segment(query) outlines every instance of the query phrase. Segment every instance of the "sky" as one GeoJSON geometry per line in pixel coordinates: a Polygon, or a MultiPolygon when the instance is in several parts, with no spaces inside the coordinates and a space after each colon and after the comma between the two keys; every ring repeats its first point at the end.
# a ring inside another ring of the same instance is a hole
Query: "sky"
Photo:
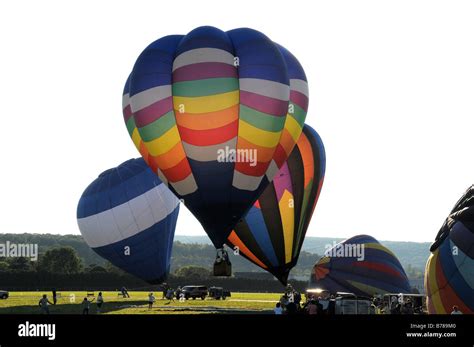
{"type": "MultiPolygon", "coordinates": [[[[327,158],[325,183],[307,235],[312,236],[347,237],[362,233],[369,234],[381,240],[432,241],[447,214],[466,188],[474,182],[473,138],[474,120],[474,1],[313,1],[138,1],[25,1],[3,1],[0,5],[0,92],[2,103],[3,132],[0,137],[1,164],[0,189],[0,233],[33,233],[78,234],[76,207],[82,192],[101,172],[139,155],[128,136],[122,117],[121,100],[123,85],[138,55],[152,41],[169,34],[185,34],[198,26],[211,25],[225,30],[246,26],[259,30],[291,51],[303,65],[309,82],[310,104],[306,122],[316,129],[325,143],[327,158]]],[[[182,207],[176,233],[183,235],[204,235],[204,231],[191,214],[182,207]]]]}

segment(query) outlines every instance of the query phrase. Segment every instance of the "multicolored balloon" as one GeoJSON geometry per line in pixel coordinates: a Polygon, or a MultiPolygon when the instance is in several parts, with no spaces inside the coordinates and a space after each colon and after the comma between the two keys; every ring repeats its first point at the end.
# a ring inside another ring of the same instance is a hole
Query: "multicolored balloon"
{"type": "Polygon", "coordinates": [[[329,253],[322,258],[314,265],[309,283],[312,288],[322,288],[332,293],[341,292],[349,292],[358,295],[371,297],[377,294],[392,293],[410,293],[410,284],[404,269],[395,255],[388,249],[382,245],[373,237],[366,235],[358,235],[337,244],[326,252],[329,253]]]}
{"type": "Polygon", "coordinates": [[[425,271],[425,290],[427,297],[427,304],[428,312],[432,314],[446,314],[451,312],[456,305],[462,313],[474,314],[474,184],[465,193],[456,204],[440,230],[433,245],[430,249],[432,253],[428,260],[425,271]]]}
{"type": "Polygon", "coordinates": [[[245,28],[225,32],[213,27],[200,27],[185,35],[166,36],[150,44],[139,56],[125,86],[123,96],[123,114],[130,136],[149,165],[198,219],[216,247],[221,248],[235,225],[250,208],[289,156],[302,131],[308,107],[308,87],[304,71],[294,56],[260,32],[245,28]]]}
{"type": "Polygon", "coordinates": [[[86,242],[95,252],[116,266],[150,283],[161,283],[169,273],[171,254],[176,224],[179,211],[179,201],[149,168],[142,158],[128,160],[116,168],[105,171],[87,187],[80,199],[77,210],[77,219],[80,231],[86,242]]]}
{"type": "Polygon", "coordinates": [[[283,165],[271,184],[264,191],[242,221],[238,223],[226,242],[230,247],[239,249],[239,254],[271,273],[286,285],[290,270],[296,265],[306,232],[322,188],[325,172],[325,152],[323,143],[316,131],[306,124],[301,135],[287,162],[283,165]]]}

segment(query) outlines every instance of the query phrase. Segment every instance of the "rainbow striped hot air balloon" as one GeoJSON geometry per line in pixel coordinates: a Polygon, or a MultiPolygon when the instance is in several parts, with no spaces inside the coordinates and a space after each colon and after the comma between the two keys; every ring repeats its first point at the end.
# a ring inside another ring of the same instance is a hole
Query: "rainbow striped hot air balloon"
{"type": "Polygon", "coordinates": [[[254,205],[241,222],[238,223],[228,239],[227,244],[234,248],[238,247],[239,253],[257,265],[275,275],[282,283],[286,284],[290,269],[296,265],[306,232],[322,188],[325,172],[325,150],[321,139],[314,129],[306,124],[301,135],[287,162],[283,165],[271,184],[265,190],[254,205]]]}
{"type": "Polygon", "coordinates": [[[328,255],[321,258],[315,265],[312,272],[310,280],[310,286],[316,288],[321,288],[330,291],[331,293],[342,292],[349,292],[358,295],[371,297],[377,294],[392,293],[410,293],[410,288],[409,281],[404,270],[396,256],[388,249],[382,245],[373,237],[366,235],[358,235],[344,241],[336,245],[328,251],[328,255]],[[358,249],[363,249],[363,251],[358,251],[358,249]]]}
{"type": "Polygon", "coordinates": [[[198,219],[217,248],[221,248],[235,225],[253,204],[289,156],[302,131],[308,104],[308,88],[305,74],[301,66],[293,55],[260,32],[245,28],[225,32],[213,27],[200,27],[185,35],[166,36],[150,44],[138,58],[124,88],[123,99],[124,119],[133,141],[149,165],[198,219]]]}
{"type": "Polygon", "coordinates": [[[444,314],[449,313],[453,310],[453,306],[457,306],[462,313],[474,313],[474,186],[471,186],[456,204],[440,230],[431,249],[432,253],[428,260],[425,271],[425,290],[427,297],[427,307],[430,314],[444,314]]]}
{"type": "Polygon", "coordinates": [[[77,210],[77,219],[80,231],[88,245],[98,254],[123,270],[151,283],[161,283],[166,277],[170,268],[170,261],[175,229],[179,210],[179,201],[149,168],[141,158],[127,161],[116,168],[105,171],[87,187],[80,199],[77,210]]]}

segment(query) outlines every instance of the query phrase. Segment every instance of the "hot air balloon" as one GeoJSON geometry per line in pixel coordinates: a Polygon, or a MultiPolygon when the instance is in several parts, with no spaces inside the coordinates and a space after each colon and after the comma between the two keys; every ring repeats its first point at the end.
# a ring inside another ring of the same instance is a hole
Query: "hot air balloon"
{"type": "Polygon", "coordinates": [[[116,266],[150,283],[161,283],[169,273],[171,253],[177,219],[179,211],[179,201],[149,168],[142,158],[128,160],[117,167],[104,172],[86,188],[80,199],[77,210],[77,219],[80,231],[88,245],[98,254],[116,266]]]}
{"type": "Polygon", "coordinates": [[[286,286],[289,271],[296,265],[306,232],[322,188],[325,172],[325,152],[322,140],[314,129],[309,126],[305,125],[302,133],[288,160],[283,165],[271,184],[264,191],[245,217],[237,224],[226,243],[233,248],[238,249],[238,253],[273,274],[286,286]]]}
{"type": "MultiPolygon", "coordinates": [[[[122,97],[122,109],[123,115],[128,132],[131,139],[133,143],[141,155],[144,161],[149,165],[150,163],[148,150],[143,140],[142,139],[134,120],[134,117],[132,117],[129,97],[129,93],[130,77],[129,77],[126,82],[124,89],[124,93],[122,97]]],[[[154,167],[154,172],[156,172],[156,167],[154,167]]]]}
{"type": "Polygon", "coordinates": [[[153,170],[171,190],[199,220],[216,248],[220,249],[236,224],[253,204],[286,160],[302,131],[308,104],[308,88],[304,71],[294,56],[260,32],[246,28],[225,32],[213,27],[199,27],[187,34],[166,36],[150,44],[139,56],[124,88],[123,99],[124,120],[135,144],[153,170]]]}
{"type": "Polygon", "coordinates": [[[358,235],[337,244],[327,251],[325,256],[320,259],[313,268],[310,280],[310,286],[314,288],[320,288],[334,293],[339,292],[349,292],[358,295],[371,297],[377,294],[392,293],[410,293],[410,284],[405,272],[396,256],[388,249],[382,245],[373,237],[366,235],[358,235]]]}
{"type": "Polygon", "coordinates": [[[465,193],[457,203],[444,223],[430,249],[432,253],[428,260],[425,271],[425,290],[427,297],[427,304],[428,312],[432,314],[444,314],[449,313],[453,310],[453,306],[457,306],[462,313],[474,313],[474,184],[465,193]]]}

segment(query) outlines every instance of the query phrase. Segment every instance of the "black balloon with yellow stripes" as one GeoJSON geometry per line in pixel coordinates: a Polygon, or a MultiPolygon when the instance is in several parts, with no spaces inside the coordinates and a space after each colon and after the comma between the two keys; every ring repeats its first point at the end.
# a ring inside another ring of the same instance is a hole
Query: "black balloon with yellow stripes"
{"type": "Polygon", "coordinates": [[[263,269],[273,274],[281,283],[286,285],[290,270],[296,265],[307,230],[322,188],[325,172],[326,159],[324,145],[318,133],[309,126],[305,125],[303,131],[286,163],[282,166],[272,182],[264,191],[256,202],[246,215],[236,226],[229,236],[227,242],[230,247],[237,249],[238,253],[263,269]]]}

